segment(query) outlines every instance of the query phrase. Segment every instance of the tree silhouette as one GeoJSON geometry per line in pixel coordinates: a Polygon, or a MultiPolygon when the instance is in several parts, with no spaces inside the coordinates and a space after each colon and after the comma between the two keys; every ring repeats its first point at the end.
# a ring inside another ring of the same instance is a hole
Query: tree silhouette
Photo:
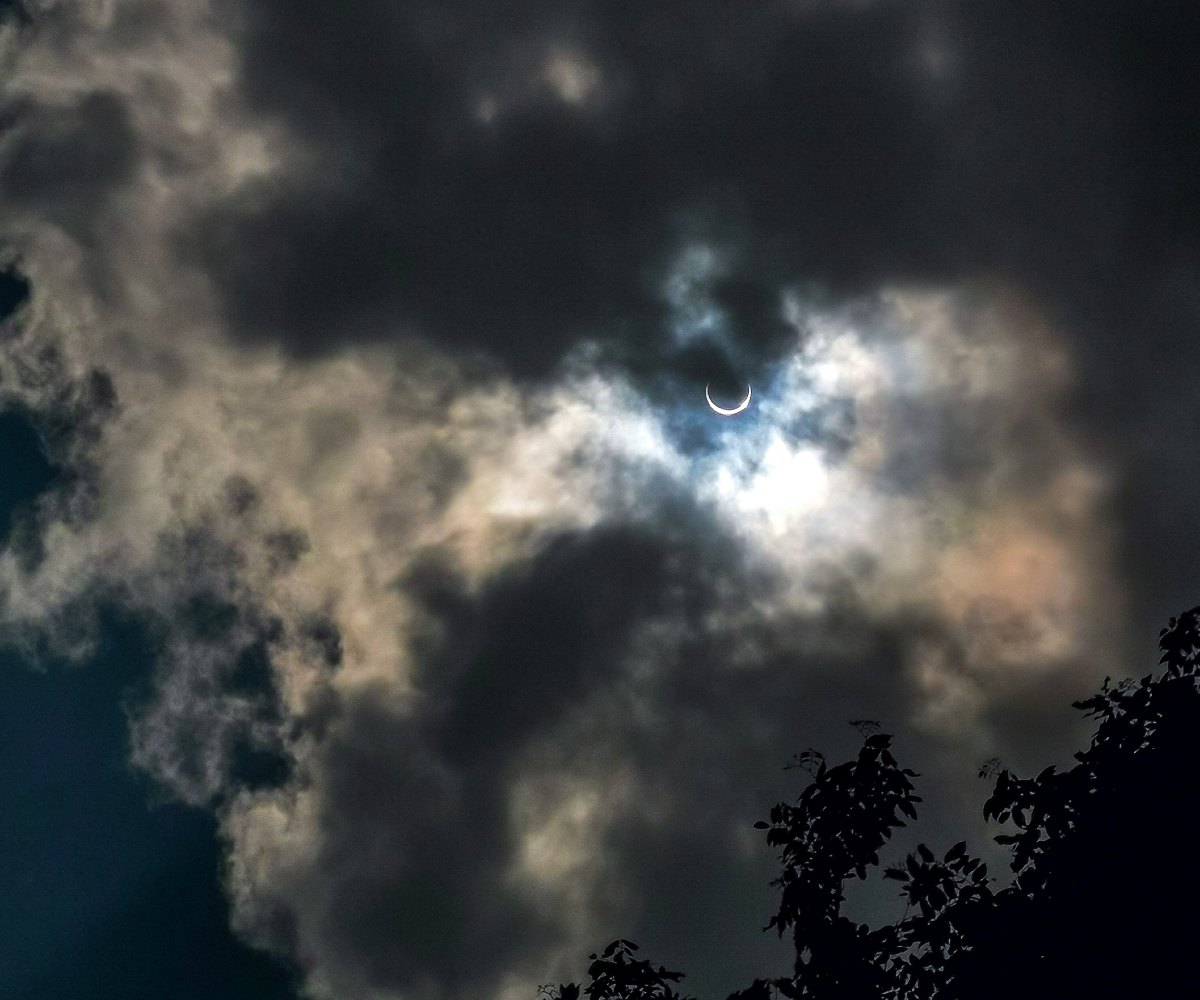
{"type": "MultiPolygon", "coordinates": [[[[807,770],[812,779],[794,804],[777,803],[762,828],[781,862],[779,908],[766,927],[791,936],[796,958],[791,976],[757,980],[728,1000],[884,998],[888,1000],[988,1000],[1001,997],[1068,995],[1099,997],[1175,996],[1197,979],[1191,950],[1200,927],[1200,870],[1193,861],[1200,819],[1200,606],[1172,619],[1160,635],[1162,672],[1112,685],[1108,677],[1096,696],[1073,704],[1098,723],[1089,745],[1066,772],[1050,766],[1032,778],[1020,778],[993,759],[979,773],[995,782],[983,815],[1011,826],[995,840],[1011,847],[1012,884],[994,892],[985,866],[960,840],[939,857],[924,843],[882,876],[897,882],[907,905],[903,918],[874,930],[842,915],[844,881],[880,868],[879,855],[895,829],[916,818],[915,771],[900,767],[891,751],[892,738],[867,719],[852,722],[865,739],[855,759],[830,767],[818,751],[804,751],[789,766],[807,770]]],[[[673,986],[682,976],[631,958],[636,945],[621,939],[593,958],[582,994],[593,1000],[683,1000],[673,986]]],[[[552,1000],[579,1000],[581,988],[572,984],[541,991],[552,1000]]]]}
{"type": "MultiPolygon", "coordinates": [[[[677,993],[672,984],[682,979],[682,973],[669,971],[661,966],[654,967],[648,960],[635,960],[632,955],[639,947],[624,938],[611,943],[599,956],[592,954],[588,972],[591,983],[581,991],[591,1000],[694,1000],[677,993]]],[[[574,983],[557,987],[543,985],[538,993],[546,1000],[580,1000],[580,987],[574,983]]]]}

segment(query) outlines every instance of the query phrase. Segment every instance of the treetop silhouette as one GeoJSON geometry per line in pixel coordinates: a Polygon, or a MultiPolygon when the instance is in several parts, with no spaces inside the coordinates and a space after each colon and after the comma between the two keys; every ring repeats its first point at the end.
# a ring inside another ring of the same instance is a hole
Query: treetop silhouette
{"type": "MultiPolygon", "coordinates": [[[[994,892],[986,865],[960,840],[939,855],[922,843],[898,865],[883,867],[882,878],[896,881],[907,908],[899,921],[873,929],[842,914],[845,881],[880,870],[880,853],[896,829],[917,816],[914,771],[900,766],[892,752],[892,738],[867,719],[851,722],[865,738],[855,758],[831,767],[815,749],[799,754],[790,766],[807,770],[812,779],[794,803],[779,803],[754,827],[764,830],[781,863],[779,906],[765,929],[790,934],[796,955],[791,975],[758,979],[728,1000],[774,1000],[779,997],[854,1000],[984,1000],[1022,996],[1144,997],[1177,995],[1177,984],[1196,980],[1192,955],[1200,925],[1200,872],[1193,860],[1200,821],[1200,685],[1200,611],[1200,606],[1171,619],[1160,635],[1162,672],[1114,684],[1107,677],[1098,693],[1073,705],[1098,723],[1089,745],[1064,772],[1051,765],[1032,777],[1019,777],[993,759],[979,773],[995,782],[983,816],[1011,826],[994,840],[1011,848],[1012,883],[994,892]]],[[[591,960],[588,986],[542,987],[546,1000],[688,1000],[674,990],[683,975],[632,957],[637,946],[621,938],[591,960]]]]}

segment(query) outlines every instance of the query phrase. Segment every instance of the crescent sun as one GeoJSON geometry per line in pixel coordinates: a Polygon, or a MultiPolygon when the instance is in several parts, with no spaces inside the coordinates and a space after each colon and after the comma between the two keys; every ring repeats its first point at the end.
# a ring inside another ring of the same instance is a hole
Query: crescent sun
{"type": "Polygon", "coordinates": [[[725,416],[733,416],[738,414],[747,409],[751,400],[752,390],[750,386],[747,387],[747,393],[743,401],[737,406],[733,408],[726,408],[716,405],[711,398],[708,385],[706,385],[705,394],[706,400],[710,408],[716,413],[725,416]]]}

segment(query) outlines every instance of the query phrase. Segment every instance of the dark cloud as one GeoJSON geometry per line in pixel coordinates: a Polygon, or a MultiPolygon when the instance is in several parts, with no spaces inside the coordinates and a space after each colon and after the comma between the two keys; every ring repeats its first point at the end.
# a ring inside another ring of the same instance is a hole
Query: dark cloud
{"type": "MultiPolygon", "coordinates": [[[[889,616],[848,595],[819,615],[784,617],[756,628],[757,636],[737,632],[685,641],[652,698],[664,718],[658,727],[630,725],[627,707],[616,703],[588,735],[593,740],[608,726],[617,732],[606,736],[639,776],[644,806],[610,828],[603,855],[614,884],[633,888],[633,909],[608,925],[612,935],[625,934],[688,970],[691,989],[699,996],[719,996],[789,962],[775,935],[761,932],[776,900],[770,881],[778,872],[774,853],[750,828],[777,800],[794,798],[803,786],[803,776],[785,772],[781,766],[805,747],[819,747],[832,761],[852,753],[858,737],[848,721],[866,716],[880,720],[885,731],[899,733],[898,753],[923,774],[922,786],[943,791],[922,809],[920,825],[901,832],[894,850],[921,837],[937,840],[953,829],[986,849],[981,827],[963,827],[963,817],[980,811],[961,802],[974,761],[963,762],[961,748],[909,724],[918,703],[906,668],[916,644],[926,641],[955,644],[938,623],[911,615],[889,616]],[[760,651],[751,668],[729,669],[740,645],[749,643],[760,651]]],[[[856,913],[873,922],[895,902],[885,882],[850,888],[856,913]]]]}
{"type": "MultiPolygon", "coordinates": [[[[368,693],[342,701],[336,728],[322,749],[322,858],[309,889],[313,898],[290,901],[320,921],[312,946],[322,951],[322,969],[333,981],[406,991],[415,996],[468,997],[492,991],[506,970],[525,968],[562,937],[561,918],[549,918],[510,873],[519,860],[510,806],[513,784],[526,771],[520,762],[533,746],[560,743],[599,693],[613,690],[622,676],[632,630],[661,612],[670,587],[686,569],[676,563],[673,545],[664,538],[636,529],[614,527],[560,536],[526,564],[508,567],[471,594],[444,558],[429,552],[402,584],[424,610],[426,624],[412,639],[421,667],[415,683],[422,710],[408,717],[368,693]]],[[[259,927],[260,937],[272,939],[271,927],[259,927]]]]}
{"type": "Polygon", "coordinates": [[[364,700],[348,708],[343,733],[329,748],[320,883],[312,889],[326,900],[319,934],[333,978],[411,992],[415,995],[469,996],[495,985],[495,976],[523,955],[535,955],[557,936],[553,923],[540,918],[528,900],[505,882],[515,845],[508,827],[504,787],[488,767],[449,772],[418,736],[418,732],[380,706],[364,700]]]}
{"type": "Polygon", "coordinates": [[[945,281],[992,271],[1031,287],[1074,315],[1100,278],[1111,296],[1135,294],[1145,269],[1196,239],[1194,176],[1200,145],[1188,124],[1196,25],[1184,5],[1170,4],[1151,19],[1135,7],[1109,3],[1084,12],[1032,2],[996,8],[971,3],[765,4],[732,12],[718,4],[527,3],[498,20],[486,5],[368,4],[349,19],[324,4],[260,2],[242,4],[242,93],[259,112],[284,119],[319,155],[319,167],[253,187],[181,232],[181,243],[217,277],[234,327],[245,337],[277,337],[301,352],[327,350],[349,337],[380,337],[407,330],[447,344],[484,349],[524,374],[546,372],[580,336],[600,336],[634,354],[656,345],[669,364],[660,283],[673,253],[690,238],[709,238],[734,248],[734,264],[713,290],[736,343],[752,349],[744,365],[783,342],[777,298],[785,282],[815,282],[849,294],[884,282],[945,281]],[[593,103],[559,100],[537,75],[556,45],[575,54],[597,73],[593,103]],[[500,94],[494,120],[480,121],[475,111],[487,94],[500,94]]]}
{"type": "MultiPolygon", "coordinates": [[[[786,340],[777,312],[779,289],[794,283],[818,297],[869,293],[883,283],[939,284],[986,275],[1021,288],[1069,338],[1082,367],[1071,418],[1118,473],[1116,508],[1137,630],[1150,636],[1163,616],[1192,601],[1188,523],[1192,411],[1186,380],[1198,317],[1196,176],[1200,142],[1188,122],[1196,80],[1197,23],[1187,5],[1171,3],[1149,17],[1136,5],[1105,3],[1083,12],[1032,2],[997,8],[971,3],[758,5],[732,13],[719,5],[526,4],[499,22],[480,6],[368,8],[352,23],[322,5],[247,4],[240,91],[260,113],[287,121],[323,164],[249,190],[181,231],[181,241],[216,276],[233,329],[247,338],[275,337],[300,352],[327,351],[350,339],[414,332],[455,349],[481,349],[525,375],[546,373],[581,336],[598,336],[608,357],[642,379],[669,371],[733,397],[786,340]],[[677,346],[661,287],[679,250],[694,240],[729,249],[729,263],[706,289],[728,337],[677,346]],[[533,76],[554,44],[596,67],[598,97],[575,107],[537,86],[503,102],[513,76],[533,76]],[[474,117],[482,94],[501,95],[494,121],[474,117]]],[[[1006,435],[1028,459],[1030,481],[1047,474],[1019,423],[977,412],[968,428],[937,404],[914,403],[896,418],[912,433],[889,458],[889,480],[908,490],[949,469],[963,483],[986,461],[978,439],[1006,435]]]]}
{"type": "Polygon", "coordinates": [[[30,16],[25,4],[18,0],[0,0],[0,24],[10,20],[23,24],[29,24],[30,16]]]}
{"type": "Polygon", "coordinates": [[[138,140],[124,100],[115,93],[93,92],[64,107],[26,107],[18,116],[19,134],[0,162],[0,185],[7,199],[18,206],[38,212],[84,243],[92,243],[103,207],[112,193],[131,179],[139,158],[138,140]]]}
{"type": "Polygon", "coordinates": [[[433,607],[452,608],[452,622],[442,624],[447,639],[435,655],[426,657],[420,666],[420,684],[430,700],[426,722],[434,727],[434,739],[450,759],[467,760],[504,755],[510,743],[522,744],[585,699],[589,690],[611,681],[631,624],[662,611],[662,594],[669,570],[669,550],[662,540],[620,527],[560,538],[546,547],[532,565],[507,571],[494,581],[478,604],[468,608],[445,594],[446,581],[431,581],[427,571],[412,579],[413,594],[433,607]]]}
{"type": "Polygon", "coordinates": [[[336,623],[326,617],[312,616],[302,623],[300,637],[308,650],[317,655],[327,668],[335,668],[341,664],[343,656],[341,633],[336,623]]]}
{"type": "MultiPolygon", "coordinates": [[[[851,572],[820,615],[787,615],[714,629],[711,616],[735,610],[717,597],[723,580],[749,602],[772,593],[772,583],[738,560],[735,548],[695,511],[677,511],[678,531],[615,526],[560,535],[527,562],[502,569],[473,592],[441,553],[427,552],[401,584],[426,616],[413,635],[417,712],[392,710],[369,690],[343,701],[321,754],[321,857],[305,887],[277,904],[306,913],[312,935],[307,943],[272,937],[273,918],[257,931],[261,940],[312,955],[337,989],[395,989],[417,996],[467,997],[493,992],[504,973],[525,970],[565,941],[562,914],[550,920],[510,876],[519,859],[512,809],[516,784],[537,775],[563,778],[583,792],[624,774],[633,780],[636,800],[591,821],[603,825],[603,847],[577,877],[591,879],[587,906],[606,934],[626,933],[685,965],[701,995],[719,995],[779,964],[783,954],[772,936],[758,933],[769,912],[774,861],[766,846],[747,852],[751,824],[794,784],[777,767],[807,744],[847,753],[857,739],[846,720],[872,714],[903,733],[908,762],[945,769],[943,747],[905,726],[913,703],[905,666],[916,640],[953,642],[933,620],[890,619],[861,604],[851,572]],[[671,628],[672,639],[645,662],[634,652],[640,628],[657,623],[671,628]]],[[[949,825],[960,817],[958,802],[931,809],[932,824],[949,825]]]]}
{"type": "Polygon", "coordinates": [[[273,571],[282,572],[294,565],[312,546],[306,534],[298,529],[287,529],[267,534],[264,542],[268,552],[269,565],[273,571]]]}

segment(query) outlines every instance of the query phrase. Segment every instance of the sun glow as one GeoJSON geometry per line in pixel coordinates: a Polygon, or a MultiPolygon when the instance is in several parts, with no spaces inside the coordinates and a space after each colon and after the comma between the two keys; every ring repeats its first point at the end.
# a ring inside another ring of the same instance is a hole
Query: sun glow
{"type": "Polygon", "coordinates": [[[777,433],[771,433],[764,449],[755,454],[743,452],[730,455],[716,471],[715,492],[718,503],[737,519],[762,518],[771,534],[782,534],[798,519],[822,506],[828,497],[829,477],[819,450],[809,445],[792,445],[777,433]]]}

